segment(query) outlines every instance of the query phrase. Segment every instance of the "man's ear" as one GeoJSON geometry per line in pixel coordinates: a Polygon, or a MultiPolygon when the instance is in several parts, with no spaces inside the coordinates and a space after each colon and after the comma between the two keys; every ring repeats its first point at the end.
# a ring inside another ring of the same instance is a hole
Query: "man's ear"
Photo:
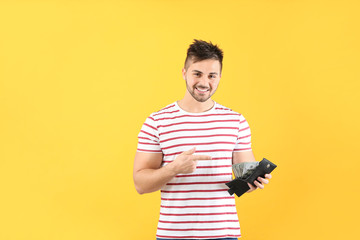
{"type": "Polygon", "coordinates": [[[182,75],[184,80],[185,80],[186,72],[185,68],[182,68],[182,75]]]}

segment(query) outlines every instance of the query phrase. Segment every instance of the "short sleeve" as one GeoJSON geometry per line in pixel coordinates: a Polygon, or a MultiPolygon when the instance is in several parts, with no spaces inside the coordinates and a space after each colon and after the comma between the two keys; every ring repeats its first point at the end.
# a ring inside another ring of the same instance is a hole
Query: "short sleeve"
{"type": "Polygon", "coordinates": [[[141,129],[138,135],[138,140],[137,151],[141,152],[145,152],[162,153],[162,152],[159,141],[159,136],[155,119],[150,115],[145,121],[143,124],[141,129]]]}
{"type": "Polygon", "coordinates": [[[249,125],[243,115],[240,115],[239,129],[238,136],[234,150],[234,152],[250,151],[252,150],[251,145],[251,133],[249,125]]]}

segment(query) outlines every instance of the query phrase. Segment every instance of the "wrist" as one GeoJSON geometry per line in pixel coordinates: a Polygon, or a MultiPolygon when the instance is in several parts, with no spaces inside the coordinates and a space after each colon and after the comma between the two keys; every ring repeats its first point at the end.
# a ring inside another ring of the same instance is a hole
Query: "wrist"
{"type": "Polygon", "coordinates": [[[172,176],[176,176],[178,173],[176,169],[176,166],[174,162],[172,162],[168,164],[163,168],[167,168],[166,169],[172,176]]]}

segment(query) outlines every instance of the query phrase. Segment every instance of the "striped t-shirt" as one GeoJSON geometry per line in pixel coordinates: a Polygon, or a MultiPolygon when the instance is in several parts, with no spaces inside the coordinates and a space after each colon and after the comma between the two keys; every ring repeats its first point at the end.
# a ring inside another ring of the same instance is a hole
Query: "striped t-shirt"
{"type": "Polygon", "coordinates": [[[241,235],[234,197],[227,192],[228,188],[225,183],[232,180],[232,152],[251,151],[251,134],[249,126],[244,116],[215,102],[214,106],[206,112],[196,113],[186,112],[175,102],[151,114],[145,121],[138,135],[138,142],[137,151],[144,152],[163,153],[162,167],[171,162],[182,152],[196,147],[195,155],[210,155],[213,159],[198,161],[196,171],[190,174],[179,174],[164,186],[161,190],[161,197],[160,216],[157,231],[156,238],[215,238],[240,237],[241,235]]]}

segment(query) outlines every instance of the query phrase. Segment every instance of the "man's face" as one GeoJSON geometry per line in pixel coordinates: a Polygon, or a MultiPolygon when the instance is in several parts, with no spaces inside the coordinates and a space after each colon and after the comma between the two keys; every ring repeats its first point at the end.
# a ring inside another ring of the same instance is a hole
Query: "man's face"
{"type": "Polygon", "coordinates": [[[207,59],[194,63],[190,60],[188,69],[183,68],[182,73],[183,71],[183,77],[186,81],[187,91],[191,94],[193,98],[199,102],[204,102],[208,100],[215,92],[219,83],[221,77],[220,68],[220,61],[212,59],[207,59]]]}

